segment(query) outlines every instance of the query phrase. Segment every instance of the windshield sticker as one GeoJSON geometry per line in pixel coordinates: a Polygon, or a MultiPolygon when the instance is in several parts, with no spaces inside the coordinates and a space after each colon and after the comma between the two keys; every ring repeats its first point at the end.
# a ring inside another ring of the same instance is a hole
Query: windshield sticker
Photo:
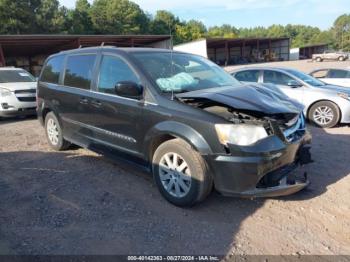
{"type": "Polygon", "coordinates": [[[25,77],[29,77],[29,74],[27,73],[19,73],[19,75],[25,77]]]}

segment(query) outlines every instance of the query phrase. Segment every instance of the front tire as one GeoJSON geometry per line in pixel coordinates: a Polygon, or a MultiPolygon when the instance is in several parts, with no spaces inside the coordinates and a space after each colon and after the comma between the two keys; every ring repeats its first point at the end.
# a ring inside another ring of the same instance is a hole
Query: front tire
{"type": "Polygon", "coordinates": [[[322,58],[321,57],[317,57],[316,60],[318,62],[322,62],[322,58]]]}
{"type": "Polygon", "coordinates": [[[57,118],[53,112],[50,112],[46,115],[45,120],[45,129],[48,142],[51,148],[57,151],[60,151],[68,149],[70,145],[70,143],[63,138],[61,125],[60,124],[57,118]]]}
{"type": "Polygon", "coordinates": [[[340,111],[337,105],[331,102],[327,101],[323,101],[317,103],[313,105],[309,111],[309,120],[315,125],[322,128],[331,128],[337,125],[340,119],[340,111]]]}
{"type": "Polygon", "coordinates": [[[153,157],[153,173],[155,181],[160,192],[166,200],[175,205],[183,207],[187,206],[191,206],[204,200],[211,191],[213,183],[206,163],[200,154],[196,151],[186,142],[180,139],[173,139],[175,140],[166,141],[158,147],[153,157]]]}
{"type": "Polygon", "coordinates": [[[340,56],[338,59],[338,61],[342,61],[341,62],[345,60],[343,56],[340,56]]]}

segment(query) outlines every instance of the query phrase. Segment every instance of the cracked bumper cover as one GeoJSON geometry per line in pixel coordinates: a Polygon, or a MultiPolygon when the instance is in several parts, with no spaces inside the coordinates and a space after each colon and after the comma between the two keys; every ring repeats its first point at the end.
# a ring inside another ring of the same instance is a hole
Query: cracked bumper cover
{"type": "Polygon", "coordinates": [[[311,141],[311,135],[307,131],[304,136],[295,142],[287,144],[275,135],[261,141],[254,146],[244,147],[230,146],[230,155],[209,155],[205,157],[212,171],[214,178],[215,187],[221,194],[229,196],[252,197],[272,197],[288,195],[298,192],[309,185],[307,177],[307,173],[303,170],[303,166],[311,162],[310,148],[308,145],[311,141]]]}

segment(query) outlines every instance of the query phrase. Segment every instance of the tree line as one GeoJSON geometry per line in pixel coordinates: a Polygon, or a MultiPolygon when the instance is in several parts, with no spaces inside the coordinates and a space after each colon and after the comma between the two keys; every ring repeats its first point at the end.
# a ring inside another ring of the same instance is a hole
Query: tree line
{"type": "Polygon", "coordinates": [[[77,0],[74,8],[70,9],[60,5],[58,0],[0,0],[0,34],[167,34],[173,34],[175,44],[186,42],[206,37],[221,37],[226,38],[249,37],[290,37],[292,41],[292,47],[298,47],[312,44],[329,43],[332,48],[350,51],[350,14],[343,14],[336,19],[329,30],[321,30],[317,27],[301,25],[273,25],[268,27],[238,28],[228,24],[218,26],[206,27],[201,21],[195,20],[184,21],[170,12],[163,10],[159,10],[153,15],[149,14],[143,10],[134,2],[127,0],[94,0],[92,4],[85,0],[77,0]]]}

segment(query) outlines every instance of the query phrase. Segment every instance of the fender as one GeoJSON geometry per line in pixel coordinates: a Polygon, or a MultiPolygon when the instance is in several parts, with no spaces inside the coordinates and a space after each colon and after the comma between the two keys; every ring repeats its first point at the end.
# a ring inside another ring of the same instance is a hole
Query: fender
{"type": "Polygon", "coordinates": [[[213,153],[210,147],[206,141],[201,134],[191,127],[179,122],[171,121],[167,121],[159,123],[149,130],[146,135],[144,141],[144,152],[147,157],[149,150],[152,143],[157,137],[161,137],[163,135],[171,135],[182,139],[188,143],[196,150],[203,155],[207,155],[213,153]]]}

